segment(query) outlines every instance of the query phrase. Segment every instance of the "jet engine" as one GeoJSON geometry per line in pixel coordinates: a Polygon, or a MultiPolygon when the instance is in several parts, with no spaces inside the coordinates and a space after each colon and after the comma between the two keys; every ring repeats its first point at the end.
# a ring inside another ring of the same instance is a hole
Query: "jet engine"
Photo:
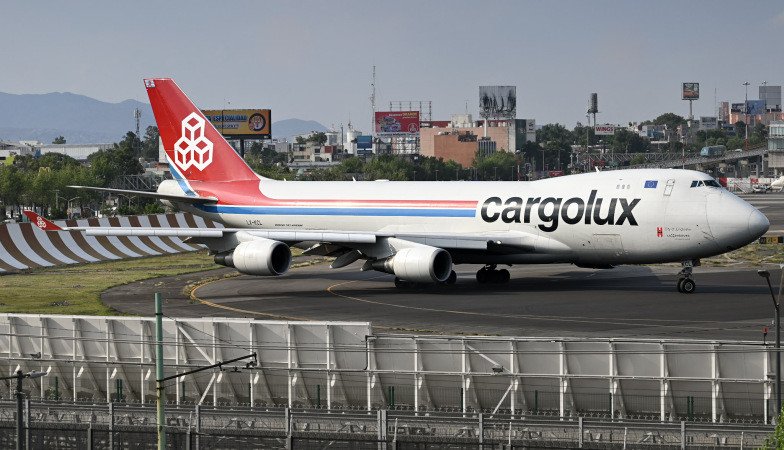
{"type": "Polygon", "coordinates": [[[451,255],[444,249],[427,246],[418,246],[400,249],[396,254],[388,258],[372,261],[372,269],[393,274],[402,280],[420,283],[434,283],[447,281],[452,271],[452,262],[451,255]]]}
{"type": "Polygon", "coordinates": [[[230,252],[216,254],[214,260],[216,264],[233,267],[243,274],[264,276],[275,275],[281,275],[287,272],[290,266],[292,258],[290,248],[283,242],[261,238],[250,241],[242,242],[230,252]]]}

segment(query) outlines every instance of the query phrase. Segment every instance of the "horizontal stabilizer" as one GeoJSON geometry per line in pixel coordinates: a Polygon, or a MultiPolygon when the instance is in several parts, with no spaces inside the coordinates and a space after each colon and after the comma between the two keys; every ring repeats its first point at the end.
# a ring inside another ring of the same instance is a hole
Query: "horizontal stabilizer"
{"type": "Polygon", "coordinates": [[[76,189],[91,190],[101,192],[105,192],[129,196],[131,195],[183,203],[198,204],[212,204],[217,203],[218,198],[214,197],[202,197],[183,195],[165,194],[156,192],[127,190],[106,188],[83,186],[67,186],[67,187],[76,189]]]}

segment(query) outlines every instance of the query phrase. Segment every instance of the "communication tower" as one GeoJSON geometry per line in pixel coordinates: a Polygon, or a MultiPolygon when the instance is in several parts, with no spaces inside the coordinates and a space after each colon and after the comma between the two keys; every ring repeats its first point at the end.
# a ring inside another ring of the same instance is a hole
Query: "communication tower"
{"type": "Polygon", "coordinates": [[[136,123],[136,140],[134,143],[134,149],[136,154],[141,157],[141,148],[140,125],[140,120],[142,113],[140,109],[136,108],[134,111],[134,116],[136,123]]]}

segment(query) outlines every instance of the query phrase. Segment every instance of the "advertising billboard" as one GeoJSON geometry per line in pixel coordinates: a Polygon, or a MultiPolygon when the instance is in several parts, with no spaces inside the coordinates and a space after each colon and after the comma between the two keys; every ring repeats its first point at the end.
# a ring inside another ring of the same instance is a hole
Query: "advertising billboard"
{"type": "Polygon", "coordinates": [[[711,116],[700,116],[700,130],[713,130],[718,129],[718,121],[717,117],[711,116]]]}
{"type": "Polygon", "coordinates": [[[391,111],[387,112],[375,112],[375,134],[379,136],[390,136],[395,135],[418,136],[420,128],[419,111],[391,111]]]}
{"type": "Polygon", "coordinates": [[[202,112],[205,116],[221,134],[227,137],[232,138],[262,139],[271,137],[271,111],[268,109],[253,109],[251,110],[203,110],[202,112]]]}
{"type": "Polygon", "coordinates": [[[688,82],[684,82],[682,85],[682,100],[699,100],[699,83],[688,82]]]}
{"type": "Polygon", "coordinates": [[[357,143],[357,149],[371,149],[372,147],[372,136],[369,136],[361,135],[356,137],[357,143]]]}
{"type": "Polygon", "coordinates": [[[732,103],[731,106],[731,111],[734,112],[741,112],[741,113],[745,112],[745,110],[744,103],[732,103]]]}
{"type": "Polygon", "coordinates": [[[596,125],[595,128],[595,135],[614,135],[614,129],[615,131],[614,125],[596,125]]]}
{"type": "Polygon", "coordinates": [[[765,100],[747,100],[746,103],[746,109],[745,113],[751,115],[760,115],[765,114],[765,100]]]}
{"type": "Polygon", "coordinates": [[[480,116],[486,119],[502,119],[500,118],[512,119],[516,117],[516,86],[479,86],[479,112],[480,116]]]}

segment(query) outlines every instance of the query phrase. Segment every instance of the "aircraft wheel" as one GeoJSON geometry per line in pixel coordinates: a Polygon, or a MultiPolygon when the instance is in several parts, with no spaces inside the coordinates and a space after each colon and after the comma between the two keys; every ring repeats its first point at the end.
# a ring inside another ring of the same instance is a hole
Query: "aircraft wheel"
{"type": "Polygon", "coordinates": [[[696,283],[692,280],[687,278],[682,280],[679,284],[679,288],[680,292],[688,294],[693,293],[696,289],[696,283]]]}
{"type": "Polygon", "coordinates": [[[483,269],[478,270],[476,274],[476,278],[479,283],[483,284],[488,282],[490,277],[490,272],[487,270],[483,268],[483,269]]]}
{"type": "Polygon", "coordinates": [[[397,277],[396,276],[394,282],[396,287],[401,289],[406,288],[407,288],[409,284],[405,281],[400,279],[397,277]]]}
{"type": "Polygon", "coordinates": [[[456,282],[456,273],[453,269],[445,282],[446,284],[450,285],[454,285],[456,282]]]}
{"type": "Polygon", "coordinates": [[[501,283],[507,283],[510,279],[510,275],[509,271],[505,269],[502,269],[497,272],[498,277],[498,282],[501,283]]]}

